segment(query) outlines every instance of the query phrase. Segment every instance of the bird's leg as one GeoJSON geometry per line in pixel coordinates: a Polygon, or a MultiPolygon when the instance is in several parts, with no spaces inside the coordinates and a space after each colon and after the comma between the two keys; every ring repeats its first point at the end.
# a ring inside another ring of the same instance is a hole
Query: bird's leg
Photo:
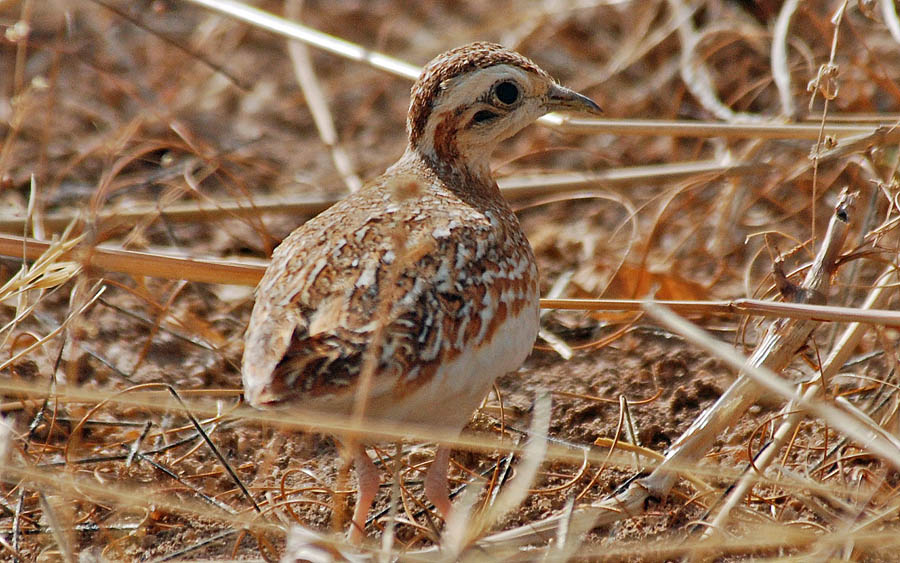
{"type": "Polygon", "coordinates": [[[434,505],[446,522],[449,518],[452,509],[452,505],[449,496],[448,472],[450,448],[445,446],[439,446],[436,451],[434,460],[428,470],[425,477],[424,484],[425,494],[429,501],[434,505]]]}
{"type": "Polygon", "coordinates": [[[380,482],[377,468],[366,452],[363,446],[356,444],[351,447],[358,481],[358,493],[355,507],[348,536],[349,541],[356,545],[360,544],[365,537],[365,526],[367,517],[379,488],[380,482]]]}

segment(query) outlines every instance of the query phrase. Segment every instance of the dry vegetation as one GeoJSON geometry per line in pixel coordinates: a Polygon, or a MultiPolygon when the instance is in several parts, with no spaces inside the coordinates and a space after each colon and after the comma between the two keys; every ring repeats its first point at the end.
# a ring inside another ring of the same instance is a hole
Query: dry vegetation
{"type": "MultiPolygon", "coordinates": [[[[311,27],[415,65],[470,39],[496,39],[534,58],[562,82],[597,99],[609,120],[547,120],[504,144],[494,160],[539,258],[544,296],[556,298],[687,300],[675,309],[683,318],[624,302],[546,302],[542,338],[523,370],[502,378],[458,443],[452,467],[462,516],[442,529],[423,505],[420,481],[438,436],[384,426],[382,513],[369,526],[368,556],[382,549],[404,558],[458,557],[472,559],[734,560],[748,558],[896,560],[900,535],[900,439],[897,314],[868,313],[867,309],[898,310],[898,120],[900,116],[900,27],[891,0],[827,1],[420,2],[263,0],[254,4],[273,14],[293,13],[311,27]],[[737,408],[706,433],[690,424],[736,381],[737,408]],[[630,477],[649,473],[668,449],[682,453],[641,483],[642,498],[630,477]],[[735,368],[734,350],[779,373],[735,368]],[[777,355],[759,345],[768,337],[793,339],[777,355]],[[859,193],[854,206],[834,210],[844,187],[859,193]],[[678,323],[686,318],[706,330],[712,341],[678,323]],[[817,267],[809,268],[817,251],[830,245],[817,267]],[[778,310],[750,298],[791,304],[778,310]],[[390,438],[406,438],[397,456],[390,438]],[[787,405],[783,393],[807,397],[787,405]]],[[[252,303],[252,284],[274,245],[299,223],[386,167],[402,152],[411,65],[398,65],[393,72],[320,49],[288,49],[286,39],[184,0],[4,0],[0,2],[0,230],[0,391],[0,557],[42,561],[279,558],[292,525],[291,554],[324,559],[351,551],[332,530],[332,502],[350,489],[331,438],[308,430],[346,431],[346,421],[300,415],[280,419],[239,406],[241,339],[252,303]]]]}

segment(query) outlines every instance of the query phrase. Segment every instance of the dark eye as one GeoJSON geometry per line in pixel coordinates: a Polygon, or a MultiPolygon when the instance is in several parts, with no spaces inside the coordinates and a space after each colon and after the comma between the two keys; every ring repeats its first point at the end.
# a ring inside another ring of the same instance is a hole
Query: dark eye
{"type": "Polygon", "coordinates": [[[504,104],[509,105],[515,103],[519,97],[519,88],[512,82],[506,81],[496,85],[494,93],[496,98],[504,104]]]}
{"type": "Polygon", "coordinates": [[[473,117],[473,122],[480,123],[488,121],[498,116],[496,113],[486,110],[482,110],[475,113],[473,117]]]}

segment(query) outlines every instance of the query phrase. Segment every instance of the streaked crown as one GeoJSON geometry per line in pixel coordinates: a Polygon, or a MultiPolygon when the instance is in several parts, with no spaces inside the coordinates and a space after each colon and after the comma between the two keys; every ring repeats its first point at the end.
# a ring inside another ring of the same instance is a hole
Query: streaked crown
{"type": "Polygon", "coordinates": [[[426,123],[430,116],[434,105],[451,80],[463,74],[501,64],[508,64],[538,75],[551,82],[554,80],[533,62],[519,53],[506,49],[500,45],[487,42],[476,42],[451,49],[433,58],[424,68],[419,78],[411,89],[411,101],[407,121],[407,126],[411,144],[415,144],[424,132],[426,123]]]}
{"type": "Polygon", "coordinates": [[[456,48],[439,55],[427,64],[411,92],[411,102],[407,120],[410,149],[446,170],[468,171],[469,176],[486,179],[489,175],[488,158],[498,143],[514,134],[546,113],[559,110],[569,110],[599,113],[601,109],[589,99],[561,86],[547,73],[526,57],[493,43],[477,42],[456,48]]]}

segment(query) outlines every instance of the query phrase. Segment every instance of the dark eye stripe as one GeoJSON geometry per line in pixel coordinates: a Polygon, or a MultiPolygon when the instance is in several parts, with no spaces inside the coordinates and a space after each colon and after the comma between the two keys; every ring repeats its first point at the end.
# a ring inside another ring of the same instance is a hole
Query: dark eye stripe
{"type": "Polygon", "coordinates": [[[498,117],[498,114],[487,110],[480,110],[474,114],[473,119],[473,123],[480,123],[485,122],[498,117]]]}

